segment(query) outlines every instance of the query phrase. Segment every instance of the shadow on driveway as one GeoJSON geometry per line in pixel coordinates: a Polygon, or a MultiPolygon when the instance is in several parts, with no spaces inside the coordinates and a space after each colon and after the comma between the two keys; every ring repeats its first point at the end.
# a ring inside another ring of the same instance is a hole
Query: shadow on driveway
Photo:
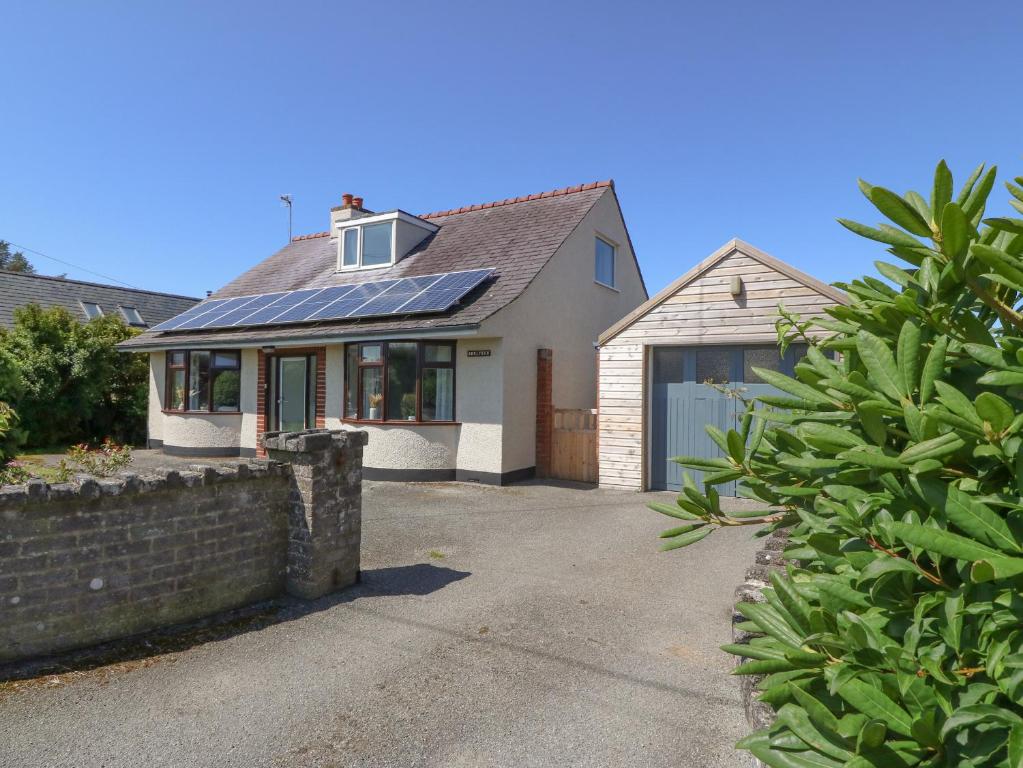
{"type": "Polygon", "coordinates": [[[359,583],[334,594],[310,601],[285,597],[214,615],[198,621],[178,625],[64,654],[8,665],[0,665],[0,694],[13,681],[27,681],[45,677],[49,680],[64,675],[72,676],[106,666],[119,665],[129,669],[135,666],[148,666],[159,656],[181,652],[202,644],[225,639],[305,616],[360,599],[396,596],[425,596],[472,575],[468,572],[425,563],[363,570],[359,583]]]}

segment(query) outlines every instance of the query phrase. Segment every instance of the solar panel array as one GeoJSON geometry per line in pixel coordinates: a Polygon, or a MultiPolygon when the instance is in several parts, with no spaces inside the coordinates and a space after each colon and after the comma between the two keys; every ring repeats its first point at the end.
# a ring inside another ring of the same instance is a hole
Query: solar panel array
{"type": "Polygon", "coordinates": [[[316,288],[205,301],[151,329],[157,331],[209,329],[361,318],[447,311],[492,275],[493,269],[474,270],[385,280],[324,288],[316,288]]]}

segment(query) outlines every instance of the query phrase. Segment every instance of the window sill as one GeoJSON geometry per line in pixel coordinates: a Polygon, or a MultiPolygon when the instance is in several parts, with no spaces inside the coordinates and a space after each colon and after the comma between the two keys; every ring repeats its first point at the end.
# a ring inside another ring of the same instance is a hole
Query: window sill
{"type": "Polygon", "coordinates": [[[358,419],[346,418],[341,420],[343,424],[362,425],[389,426],[413,426],[417,427],[426,426],[460,426],[462,422],[456,421],[432,421],[380,420],[358,419]]]}
{"type": "Polygon", "coordinates": [[[194,415],[204,416],[219,415],[225,415],[229,416],[236,415],[242,415],[243,412],[239,410],[229,411],[213,411],[185,410],[161,409],[163,414],[168,415],[179,415],[183,416],[194,415]]]}
{"type": "Polygon", "coordinates": [[[354,273],[370,271],[389,268],[394,266],[395,262],[393,262],[375,265],[361,265],[355,266],[351,265],[339,267],[336,271],[336,273],[354,273]]]}
{"type": "Polygon", "coordinates": [[[594,280],[595,284],[609,290],[619,293],[622,291],[613,285],[609,285],[598,280],[594,280]]]}

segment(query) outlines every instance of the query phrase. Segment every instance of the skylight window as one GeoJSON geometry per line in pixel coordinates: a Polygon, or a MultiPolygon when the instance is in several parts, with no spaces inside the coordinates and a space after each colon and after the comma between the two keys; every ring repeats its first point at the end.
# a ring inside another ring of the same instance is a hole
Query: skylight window
{"type": "Polygon", "coordinates": [[[81,301],[80,303],[88,321],[104,316],[103,310],[97,303],[81,301]]]}
{"type": "Polygon", "coordinates": [[[140,313],[136,307],[121,305],[119,308],[122,315],[127,323],[132,326],[145,326],[146,324],[140,313]]]}

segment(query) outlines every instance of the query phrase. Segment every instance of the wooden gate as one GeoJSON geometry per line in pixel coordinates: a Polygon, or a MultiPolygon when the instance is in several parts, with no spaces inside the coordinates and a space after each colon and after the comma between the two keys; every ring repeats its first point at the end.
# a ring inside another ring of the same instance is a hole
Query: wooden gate
{"type": "Polygon", "coordinates": [[[551,477],[559,479],[591,483],[596,483],[598,478],[597,441],[597,410],[555,409],[552,448],[551,477]]]}

